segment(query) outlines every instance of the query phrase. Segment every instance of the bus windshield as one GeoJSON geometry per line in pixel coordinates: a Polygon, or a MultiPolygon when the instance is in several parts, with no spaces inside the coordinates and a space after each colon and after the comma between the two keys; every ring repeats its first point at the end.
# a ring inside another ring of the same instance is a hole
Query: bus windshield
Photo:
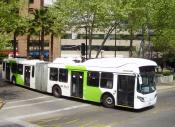
{"type": "Polygon", "coordinates": [[[145,94],[151,93],[155,91],[156,90],[155,77],[155,72],[152,67],[148,69],[148,66],[147,69],[142,69],[144,68],[140,69],[141,71],[140,76],[141,82],[138,81],[137,90],[139,92],[145,94]]]}

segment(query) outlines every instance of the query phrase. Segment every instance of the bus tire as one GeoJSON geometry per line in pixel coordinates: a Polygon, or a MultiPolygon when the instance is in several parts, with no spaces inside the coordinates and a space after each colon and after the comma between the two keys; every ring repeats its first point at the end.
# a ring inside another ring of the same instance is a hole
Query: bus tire
{"type": "Polygon", "coordinates": [[[62,92],[60,87],[57,85],[55,85],[52,89],[52,93],[55,97],[60,98],[62,96],[62,92]]]}
{"type": "Polygon", "coordinates": [[[12,84],[15,85],[16,85],[16,79],[13,75],[12,80],[12,84]]]}
{"type": "Polygon", "coordinates": [[[108,108],[113,108],[115,103],[113,96],[109,94],[104,94],[102,97],[102,102],[103,106],[107,107],[108,108]]]}

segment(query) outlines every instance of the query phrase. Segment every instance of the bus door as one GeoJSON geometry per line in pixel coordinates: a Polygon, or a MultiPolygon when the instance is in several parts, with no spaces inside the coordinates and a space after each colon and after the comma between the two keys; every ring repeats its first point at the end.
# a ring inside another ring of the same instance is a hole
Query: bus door
{"type": "Polygon", "coordinates": [[[10,63],[6,63],[6,79],[10,81],[10,63]]]}
{"type": "Polygon", "coordinates": [[[118,75],[118,83],[117,88],[118,86],[117,93],[117,101],[118,105],[130,107],[134,107],[134,97],[135,81],[135,76],[133,75],[118,75]]]}
{"type": "Polygon", "coordinates": [[[83,72],[79,72],[73,71],[71,73],[71,96],[81,98],[83,97],[83,72]]]}
{"type": "Polygon", "coordinates": [[[30,71],[31,67],[29,66],[25,66],[24,80],[25,83],[24,84],[29,87],[30,87],[30,71]]]}

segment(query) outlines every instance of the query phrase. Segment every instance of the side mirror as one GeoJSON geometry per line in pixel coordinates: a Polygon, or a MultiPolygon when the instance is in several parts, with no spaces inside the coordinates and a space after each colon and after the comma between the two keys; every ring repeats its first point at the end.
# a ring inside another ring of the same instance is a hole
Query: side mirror
{"type": "Polygon", "coordinates": [[[142,84],[142,80],[141,76],[138,77],[139,81],[139,84],[142,84]]]}

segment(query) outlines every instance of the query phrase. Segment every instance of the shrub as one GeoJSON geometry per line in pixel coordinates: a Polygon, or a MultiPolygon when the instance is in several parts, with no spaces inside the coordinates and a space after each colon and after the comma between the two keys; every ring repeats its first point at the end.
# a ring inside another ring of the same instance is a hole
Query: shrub
{"type": "Polygon", "coordinates": [[[162,73],[164,76],[168,76],[173,74],[173,72],[169,70],[167,70],[162,73]]]}

